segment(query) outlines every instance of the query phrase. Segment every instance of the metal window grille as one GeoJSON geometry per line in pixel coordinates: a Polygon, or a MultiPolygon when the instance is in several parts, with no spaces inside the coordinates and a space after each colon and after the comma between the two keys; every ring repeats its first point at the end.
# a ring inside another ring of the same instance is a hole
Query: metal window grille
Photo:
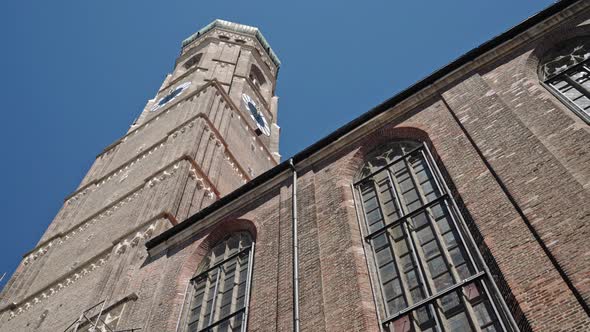
{"type": "Polygon", "coordinates": [[[545,84],[577,114],[584,120],[590,124],[590,59],[588,59],[564,71],[545,80],[545,84]]]}
{"type": "Polygon", "coordinates": [[[191,298],[187,316],[186,331],[213,331],[217,332],[234,331],[246,331],[250,281],[251,280],[254,245],[249,234],[245,232],[233,234],[217,245],[211,250],[202,266],[203,271],[190,281],[190,294],[191,298]]]}
{"type": "Polygon", "coordinates": [[[383,330],[390,331],[510,331],[518,329],[510,315],[473,240],[445,183],[426,145],[406,141],[393,143],[381,148],[378,155],[369,156],[362,173],[363,178],[353,184],[361,226],[372,262],[373,285],[376,301],[380,303],[379,317],[383,330]]]}

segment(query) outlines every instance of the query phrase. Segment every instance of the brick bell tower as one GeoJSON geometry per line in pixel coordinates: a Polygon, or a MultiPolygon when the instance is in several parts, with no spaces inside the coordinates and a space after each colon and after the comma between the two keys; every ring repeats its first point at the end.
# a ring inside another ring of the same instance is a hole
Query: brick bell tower
{"type": "Polygon", "coordinates": [[[93,323],[81,319],[83,312],[88,318],[96,317],[99,311],[112,330],[141,326],[141,322],[121,321],[139,301],[149,301],[134,283],[134,274],[143,273],[135,263],[146,259],[144,244],[146,240],[180,222],[277,164],[280,160],[278,149],[280,128],[277,124],[277,98],[274,94],[280,61],[257,28],[216,19],[184,41],[173,70],[126,134],[102,151],[76,190],[66,198],[63,206],[37,245],[27,253],[3,291],[0,300],[0,331],[80,331],[90,329],[93,323]]]}

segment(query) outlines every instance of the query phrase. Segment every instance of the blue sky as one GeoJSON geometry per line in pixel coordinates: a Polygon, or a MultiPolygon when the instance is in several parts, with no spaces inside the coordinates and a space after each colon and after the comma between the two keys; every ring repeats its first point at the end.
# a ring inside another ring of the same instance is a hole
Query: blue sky
{"type": "Polygon", "coordinates": [[[469,50],[515,25],[553,3],[547,0],[527,1],[522,0],[382,1],[203,1],[154,1],[150,0],[52,1],[3,0],[0,6],[0,71],[4,75],[0,82],[2,159],[0,169],[3,179],[0,194],[1,221],[0,244],[0,277],[7,272],[1,287],[13,272],[24,253],[32,249],[63,203],[63,198],[74,190],[99,152],[123,134],[171,69],[183,39],[216,18],[228,20],[259,27],[283,63],[276,92],[279,97],[279,124],[282,128],[280,151],[285,159],[469,50]]]}

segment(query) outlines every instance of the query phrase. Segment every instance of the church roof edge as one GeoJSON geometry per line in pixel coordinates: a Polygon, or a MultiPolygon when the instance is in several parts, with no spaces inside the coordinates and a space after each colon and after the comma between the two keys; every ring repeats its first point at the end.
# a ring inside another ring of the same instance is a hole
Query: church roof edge
{"type": "Polygon", "coordinates": [[[273,51],[268,42],[257,27],[250,26],[236,23],[219,19],[215,20],[187,38],[182,42],[182,48],[189,44],[195,40],[200,36],[213,29],[217,27],[222,29],[240,33],[248,34],[256,37],[277,67],[280,67],[281,63],[278,57],[274,51],[273,51]]]}
{"type": "MultiPolygon", "coordinates": [[[[543,10],[510,29],[473,49],[421,80],[405,89],[326,136],[296,154],[291,158],[295,165],[311,156],[325,147],[361,126],[371,119],[385,112],[406,99],[469,62],[509,40],[513,38],[546,19],[562,11],[581,0],[561,0],[543,10]]],[[[290,160],[285,160],[278,165],[263,173],[190,217],[146,242],[147,250],[154,248],[209,215],[290,168],[290,160]]]]}

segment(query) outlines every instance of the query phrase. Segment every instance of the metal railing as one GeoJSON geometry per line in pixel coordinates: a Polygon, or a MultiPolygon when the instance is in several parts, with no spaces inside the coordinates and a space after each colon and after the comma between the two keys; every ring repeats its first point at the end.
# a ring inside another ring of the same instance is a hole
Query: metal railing
{"type": "Polygon", "coordinates": [[[116,330],[110,327],[108,323],[103,319],[103,314],[105,309],[106,301],[107,300],[103,300],[95,305],[83,311],[81,315],[63,331],[66,332],[80,332],[84,331],[93,332],[132,332],[139,331],[143,328],[132,328],[128,329],[116,330]],[[97,313],[96,310],[100,307],[97,313]]]}

